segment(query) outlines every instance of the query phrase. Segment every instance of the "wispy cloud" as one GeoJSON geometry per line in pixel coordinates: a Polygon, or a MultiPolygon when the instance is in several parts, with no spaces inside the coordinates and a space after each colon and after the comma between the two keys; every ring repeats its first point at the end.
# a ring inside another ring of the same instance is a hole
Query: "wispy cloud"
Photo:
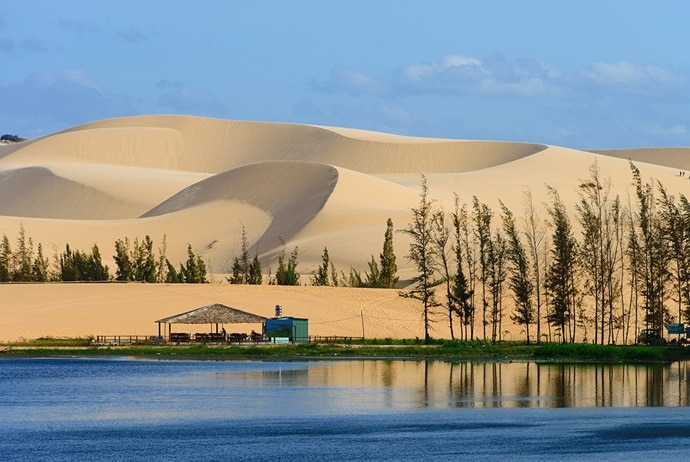
{"type": "Polygon", "coordinates": [[[390,91],[389,85],[377,78],[367,74],[359,70],[343,66],[337,66],[331,70],[329,79],[325,81],[314,80],[311,82],[312,88],[318,91],[328,92],[343,93],[355,96],[368,94],[373,95],[382,96],[386,94],[390,91]]]}
{"type": "MultiPolygon", "coordinates": [[[[80,69],[69,69],[52,73],[34,73],[21,82],[13,82],[0,86],[0,99],[3,105],[3,114],[11,114],[11,121],[4,115],[0,114],[0,124],[13,127],[32,126],[44,132],[104,118],[135,114],[136,110],[126,99],[103,90],[80,69]]],[[[28,137],[34,133],[27,133],[28,137]]]]}
{"type": "Polygon", "coordinates": [[[511,62],[501,55],[494,55],[482,60],[477,58],[460,55],[450,55],[437,62],[407,64],[400,67],[395,74],[395,87],[398,92],[418,94],[428,93],[447,94],[462,94],[494,97],[539,98],[558,96],[562,91],[560,80],[560,72],[554,68],[534,59],[522,59],[511,62]]]}
{"type": "Polygon", "coordinates": [[[582,92],[600,91],[605,89],[612,93],[657,96],[666,92],[678,92],[689,80],[685,74],[655,65],[633,63],[625,60],[612,62],[597,62],[588,67],[568,73],[538,59],[528,58],[509,60],[502,55],[496,54],[482,59],[461,55],[449,55],[438,61],[405,64],[391,71],[389,81],[373,77],[361,70],[344,67],[332,68],[328,81],[313,84],[313,88],[353,95],[369,94],[374,96],[399,97],[429,94],[508,98],[546,99],[559,98],[579,98],[582,92]]]}
{"type": "Polygon", "coordinates": [[[84,21],[63,18],[59,20],[60,27],[65,31],[71,33],[84,36],[93,35],[99,34],[101,32],[99,28],[92,23],[84,21]]]}
{"type": "Polygon", "coordinates": [[[625,139],[629,145],[687,145],[690,141],[690,129],[686,125],[687,106],[690,102],[690,71],[625,60],[600,61],[579,68],[566,70],[536,58],[509,59],[499,53],[482,58],[453,53],[436,61],[406,63],[384,73],[385,78],[375,77],[364,70],[339,66],[332,69],[327,80],[311,84],[312,88],[322,93],[332,93],[337,105],[319,104],[321,111],[327,113],[332,124],[346,123],[352,126],[366,126],[398,132],[431,134],[441,126],[449,136],[535,141],[574,146],[598,147],[619,144],[613,140],[625,139]],[[355,106],[359,106],[359,121],[354,120],[355,106]],[[340,118],[332,108],[339,107],[340,118]],[[368,101],[369,109],[361,109],[368,101]]]}
{"type": "Polygon", "coordinates": [[[207,91],[190,89],[185,83],[163,79],[156,86],[158,89],[163,91],[158,101],[159,106],[182,113],[189,114],[195,114],[215,116],[222,116],[225,112],[222,102],[207,91]]]}
{"type": "Polygon", "coordinates": [[[23,49],[34,53],[46,53],[49,49],[47,44],[44,40],[35,37],[31,37],[26,39],[22,41],[21,46],[23,49]]]}
{"type": "Polygon", "coordinates": [[[132,44],[136,44],[141,42],[147,40],[146,35],[141,32],[142,31],[137,28],[133,26],[128,29],[122,30],[115,32],[115,36],[120,39],[132,44]]]}
{"type": "Polygon", "coordinates": [[[14,43],[12,40],[1,37],[0,38],[0,52],[10,53],[10,52],[14,51],[14,43]]]}

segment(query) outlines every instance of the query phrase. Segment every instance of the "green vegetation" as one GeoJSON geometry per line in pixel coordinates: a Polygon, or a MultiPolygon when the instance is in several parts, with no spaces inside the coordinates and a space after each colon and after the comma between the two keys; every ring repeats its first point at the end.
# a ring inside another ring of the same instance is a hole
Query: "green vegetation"
{"type": "Polygon", "coordinates": [[[412,262],[417,273],[413,278],[413,289],[399,292],[401,296],[418,300],[423,304],[423,317],[425,336],[425,343],[431,343],[430,331],[433,315],[432,309],[440,305],[435,298],[435,284],[434,275],[439,266],[438,255],[438,248],[434,241],[434,200],[429,197],[426,178],[422,175],[420,199],[419,205],[411,209],[413,220],[402,232],[408,235],[411,239],[409,250],[407,257],[410,262],[412,262]]]}
{"type": "MultiPolygon", "coordinates": [[[[3,234],[0,243],[0,282],[108,281],[112,279],[109,266],[103,264],[99,248],[95,243],[89,252],[74,249],[67,243],[63,252],[59,253],[55,249],[52,267],[39,242],[35,250],[33,240],[26,236],[23,225],[20,225],[15,252],[7,235],[3,234]]],[[[124,282],[136,281],[154,283],[208,283],[206,266],[202,258],[194,252],[188,243],[188,258],[185,264],[180,263],[179,272],[166,256],[166,236],[156,258],[153,240],[147,235],[141,241],[136,237],[133,242],[126,238],[116,240],[114,247],[116,268],[114,280],[124,282]]]]}
{"type": "Polygon", "coordinates": [[[544,221],[536,214],[531,192],[525,191],[524,215],[520,221],[499,198],[501,226],[495,226],[493,209],[473,195],[470,205],[460,204],[456,194],[455,210],[452,214],[454,243],[451,239],[451,230],[445,224],[445,214],[431,198],[423,175],[419,206],[412,208],[412,220],[403,230],[412,240],[407,257],[414,265],[413,288],[401,294],[420,300],[426,340],[430,342],[428,326],[442,316],[448,317],[451,337],[455,338],[454,321],[459,323],[460,338],[465,340],[477,338],[494,343],[502,343],[505,330],[502,323],[507,319],[522,327],[526,341],[575,343],[583,340],[602,345],[628,344],[645,341],[638,334],[645,329],[661,339],[667,324],[690,323],[690,201],[682,194],[677,198],[669,194],[659,180],[645,184],[638,169],[631,163],[634,193],[627,206],[611,194],[611,181],[602,180],[596,161],[589,169],[589,175],[578,183],[578,197],[572,217],[557,190],[547,185],[550,201],[544,205],[549,217],[544,221]],[[433,311],[442,304],[435,299],[435,289],[443,284],[446,290],[444,313],[433,311]],[[512,297],[512,312],[503,306],[512,297]],[[579,235],[570,223],[577,219],[579,235]],[[475,327],[482,331],[475,336],[475,327]]]}
{"type": "Polygon", "coordinates": [[[32,341],[18,342],[0,344],[0,355],[16,356],[90,356],[183,357],[199,359],[242,359],[246,358],[271,359],[311,358],[315,359],[358,358],[434,359],[456,361],[485,361],[592,362],[666,362],[690,359],[690,348],[679,346],[627,346],[580,344],[544,343],[539,345],[520,342],[504,342],[492,343],[480,341],[431,340],[426,344],[423,339],[385,339],[353,340],[339,343],[319,342],[289,345],[208,345],[204,344],[180,345],[143,344],[120,346],[98,346],[93,344],[91,338],[64,339],[43,338],[32,341]]]}

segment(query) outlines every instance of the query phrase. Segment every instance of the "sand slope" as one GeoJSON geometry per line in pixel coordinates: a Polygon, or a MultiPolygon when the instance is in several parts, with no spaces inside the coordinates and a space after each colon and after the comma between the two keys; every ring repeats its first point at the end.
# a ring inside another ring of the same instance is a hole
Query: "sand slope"
{"type": "MultiPolygon", "coordinates": [[[[65,244],[86,250],[96,243],[112,270],[115,239],[151,236],[157,246],[166,238],[168,258],[173,262],[186,260],[187,243],[203,257],[219,283],[240,251],[242,229],[246,232],[252,254],[260,256],[264,270],[275,270],[279,253],[298,247],[303,285],[320,263],[324,246],[337,269],[347,274],[352,267],[365,271],[367,261],[380,253],[387,219],[391,217],[397,230],[406,226],[418,201],[421,174],[427,178],[430,194],[445,211],[452,211],[455,194],[468,204],[474,195],[497,211],[500,200],[521,217],[525,189],[530,189],[543,218],[543,203],[549,200],[546,184],[558,190],[570,210],[577,199],[577,187],[595,161],[603,177],[611,179],[612,191],[625,201],[632,192],[628,159],[633,159],[646,180],[659,179],[672,194],[690,193],[690,181],[678,172],[690,168],[687,148],[589,152],[542,144],[417,138],[334,127],[238,121],[182,116],[139,116],[95,122],[22,143],[0,146],[0,234],[7,234],[14,243],[20,226],[49,253],[64,249],[65,244]]],[[[286,292],[294,295],[295,316],[321,317],[325,300],[329,306],[342,298],[342,316],[356,316],[362,306],[378,305],[401,309],[402,325],[380,324],[379,336],[420,335],[417,307],[397,297],[396,291],[376,292],[363,298],[351,289],[327,292],[275,287],[233,289],[227,300],[201,294],[232,290],[218,283],[206,288],[163,287],[147,290],[116,285],[103,287],[120,308],[98,302],[92,314],[104,312],[110,331],[149,332],[152,319],[218,301],[244,308],[271,309],[286,292]],[[127,323],[119,323],[120,314],[112,315],[127,305],[127,323]]],[[[92,291],[81,285],[49,285],[34,289],[23,286],[0,286],[0,339],[51,334],[49,326],[34,329],[8,319],[53,318],[54,335],[99,334],[96,327],[78,327],[79,299],[92,291]],[[55,328],[61,315],[67,327],[63,331],[55,328]]],[[[412,277],[413,269],[405,257],[409,242],[403,234],[395,233],[394,243],[401,280],[412,277]]],[[[323,326],[323,336],[357,329],[334,319],[323,326]]]]}

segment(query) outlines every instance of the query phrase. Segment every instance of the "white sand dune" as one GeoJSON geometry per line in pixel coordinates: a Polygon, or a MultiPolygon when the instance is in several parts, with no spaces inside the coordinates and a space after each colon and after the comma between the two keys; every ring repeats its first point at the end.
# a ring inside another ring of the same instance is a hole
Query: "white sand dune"
{"type": "MultiPolygon", "coordinates": [[[[183,116],[144,116],[98,121],[26,142],[0,146],[0,232],[14,241],[21,225],[36,244],[40,242],[47,253],[63,250],[66,244],[85,251],[98,244],[105,262],[114,270],[113,245],[116,239],[150,236],[158,246],[166,239],[168,256],[172,262],[185,261],[187,243],[206,260],[218,283],[202,287],[122,285],[0,285],[0,340],[47,335],[83,335],[107,333],[150,334],[154,319],[217,301],[262,314],[287,298],[295,310],[292,315],[309,317],[319,327],[317,335],[353,335],[363,306],[399,321],[371,323],[371,336],[423,336],[417,305],[391,291],[361,291],[345,289],[259,287],[237,289],[221,283],[240,250],[242,229],[246,232],[251,254],[258,254],[264,269],[275,271],[279,253],[298,247],[302,284],[307,284],[326,247],[336,268],[346,274],[353,268],[366,271],[368,259],[380,253],[388,217],[398,230],[406,226],[419,199],[421,174],[427,178],[430,193],[446,211],[451,211],[456,193],[467,204],[475,196],[496,210],[501,200],[519,217],[522,212],[524,191],[531,190],[544,218],[543,203],[549,200],[546,184],[558,190],[570,210],[577,199],[577,186],[595,162],[625,203],[632,192],[628,158],[635,161],[645,179],[659,179],[672,194],[690,192],[690,182],[678,172],[690,168],[689,149],[646,149],[588,152],[541,144],[416,138],[344,128],[225,120],[183,116]],[[114,295],[100,299],[100,292],[114,295]]],[[[401,280],[409,279],[414,271],[405,257],[409,243],[404,234],[395,233],[394,243],[401,280]]],[[[449,335],[443,320],[436,336],[449,335]]]]}

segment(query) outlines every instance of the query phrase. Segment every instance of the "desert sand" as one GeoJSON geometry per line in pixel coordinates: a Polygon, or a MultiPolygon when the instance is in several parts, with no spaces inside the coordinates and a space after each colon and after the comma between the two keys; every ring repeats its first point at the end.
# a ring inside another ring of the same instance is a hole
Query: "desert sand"
{"type": "MultiPolygon", "coordinates": [[[[352,267],[364,272],[369,259],[380,254],[388,217],[397,229],[405,228],[419,199],[421,174],[427,179],[430,194],[445,211],[452,211],[455,194],[468,205],[474,196],[497,211],[501,199],[518,217],[522,216],[524,192],[529,189],[543,219],[548,185],[558,190],[570,212],[577,199],[577,186],[596,161],[603,178],[611,179],[612,191],[626,202],[633,193],[628,159],[634,160],[645,181],[660,180],[671,194],[690,193],[690,180],[679,171],[690,170],[690,149],[645,149],[589,152],[544,144],[463,140],[427,139],[333,127],[225,120],[185,116],[138,116],[94,122],[50,135],[0,147],[0,232],[15,242],[21,225],[35,244],[40,242],[49,256],[69,246],[87,251],[96,243],[114,274],[114,240],[150,236],[157,246],[166,238],[168,258],[174,263],[186,260],[187,245],[204,258],[214,277],[209,285],[103,284],[0,284],[0,341],[47,336],[126,335],[155,335],[155,320],[216,302],[270,317],[276,304],[284,305],[285,315],[309,318],[311,335],[362,336],[382,338],[424,337],[420,304],[399,297],[397,290],[307,287],[325,246],[336,269],[348,274],[352,267]],[[275,272],[279,252],[298,247],[302,287],[236,287],[224,282],[232,261],[239,253],[243,228],[250,245],[250,255],[258,254],[264,270],[275,272]]],[[[393,240],[402,286],[414,273],[406,257],[409,242],[404,234],[396,233],[393,240]]],[[[449,337],[446,318],[438,316],[431,335],[435,337],[449,337]]],[[[508,320],[502,326],[507,338],[519,338],[525,334],[508,320]]],[[[505,308],[510,311],[512,303],[507,296],[505,308]]],[[[236,326],[248,332],[256,326],[236,326]]]]}

